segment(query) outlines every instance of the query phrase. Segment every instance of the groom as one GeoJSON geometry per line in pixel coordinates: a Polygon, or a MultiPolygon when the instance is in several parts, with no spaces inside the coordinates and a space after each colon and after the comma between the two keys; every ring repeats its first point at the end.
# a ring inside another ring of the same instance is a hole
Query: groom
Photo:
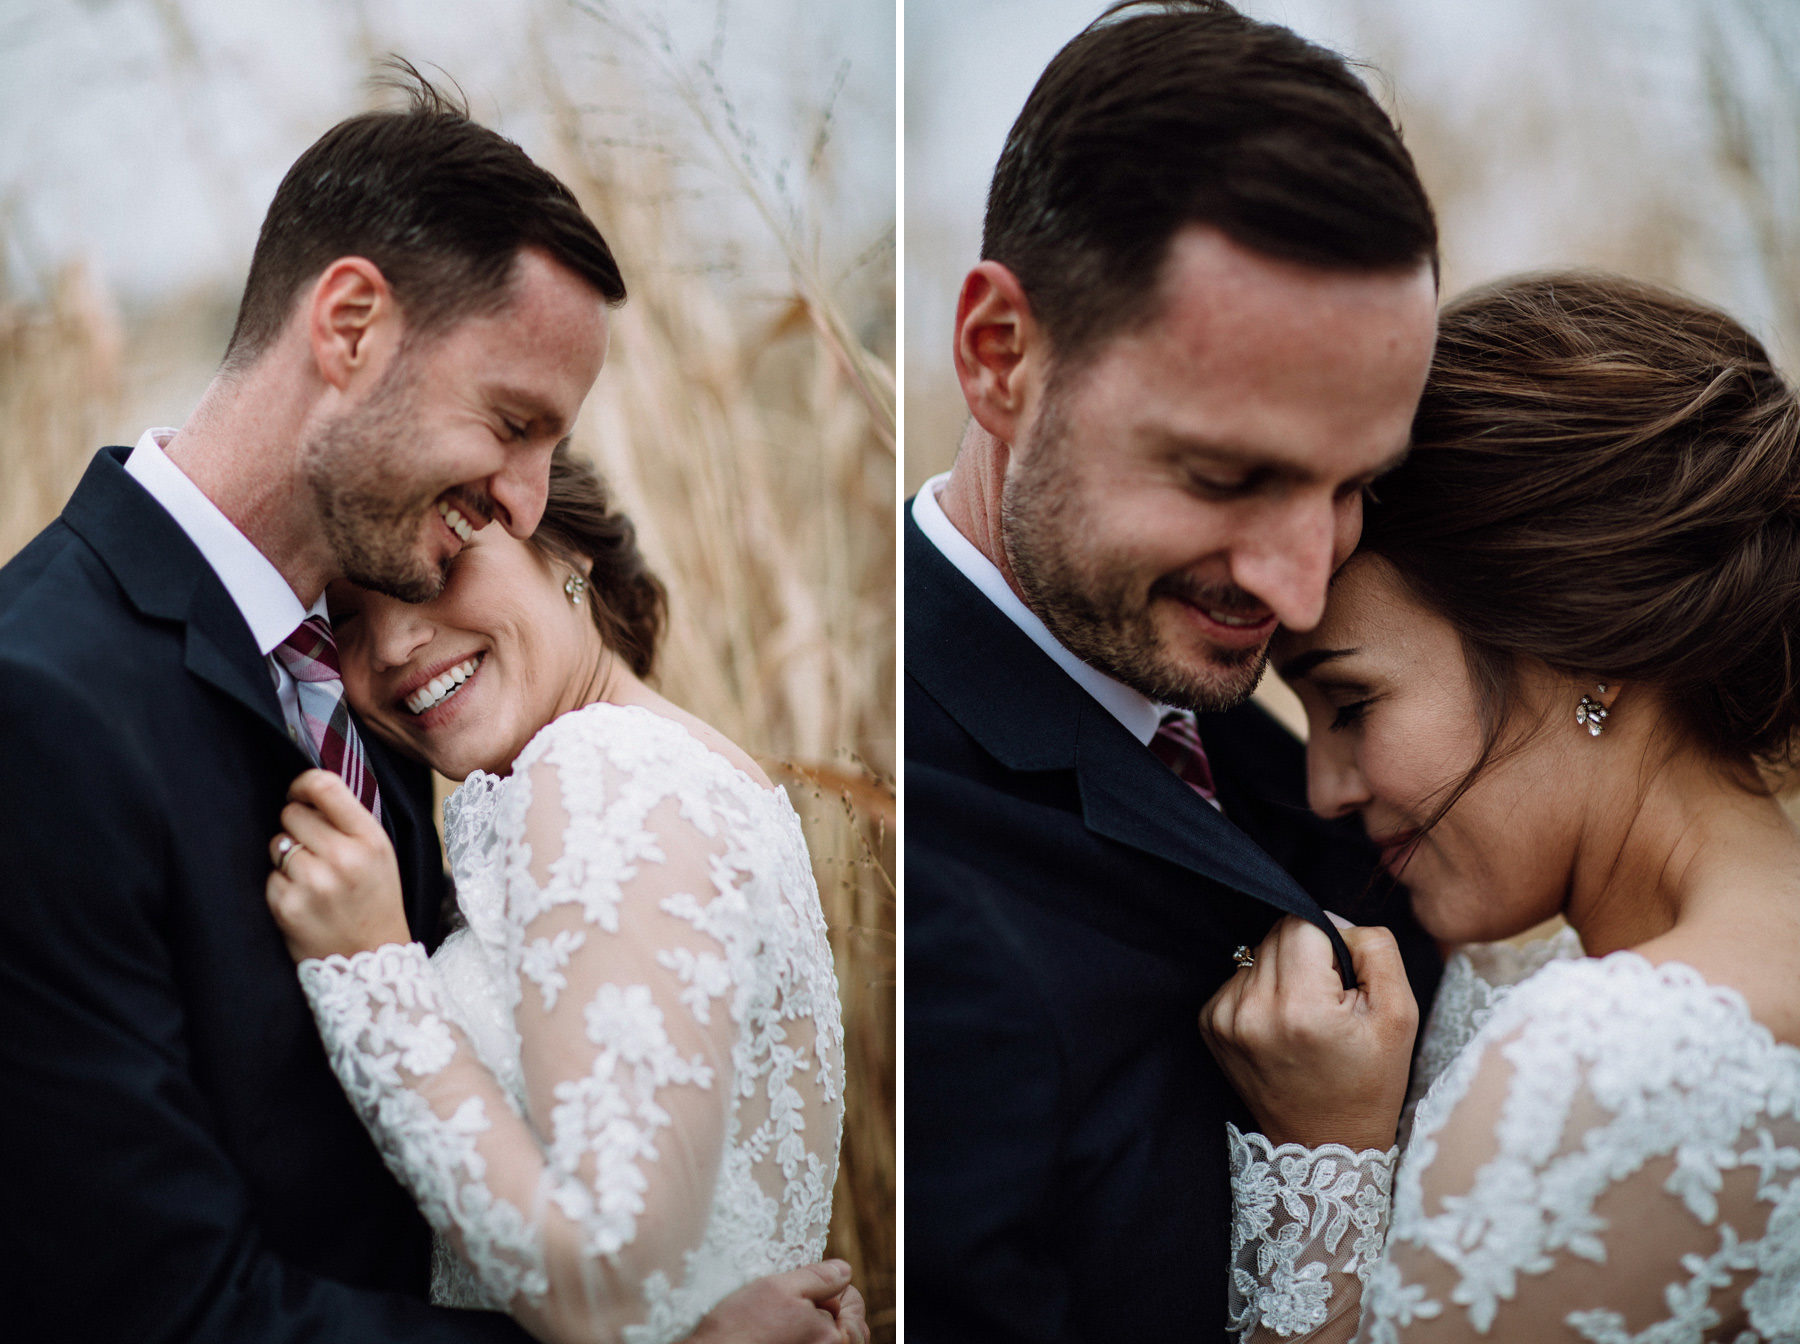
{"type": "MultiPolygon", "coordinates": [[[[472,530],[493,525],[529,537],[543,510],[551,452],[571,427],[607,350],[607,308],[626,294],[608,247],[563,184],[420,82],[409,111],[358,116],[331,130],[289,170],[265,219],[224,366],[185,425],[97,455],[62,515],[0,572],[0,816],[6,829],[4,894],[0,894],[0,1151],[9,1155],[0,1295],[7,1339],[75,1341],[524,1341],[507,1316],[428,1307],[429,1232],[406,1193],[389,1177],[329,1070],[282,939],[263,904],[269,845],[292,777],[316,762],[340,770],[378,814],[396,843],[414,936],[435,943],[444,884],[424,771],[393,756],[343,711],[322,593],[339,576],[415,601],[430,597],[472,530]]],[[[828,1265],[752,1285],[702,1325],[712,1339],[837,1339],[822,1310],[847,1274],[828,1265]]]]}
{"type": "Polygon", "coordinates": [[[954,336],[954,360],[971,419],[953,468],[912,500],[906,540],[906,762],[907,1338],[1054,1341],[1217,1339],[1223,1335],[1230,1210],[1223,1122],[1244,1117],[1195,1030],[1199,1007],[1283,912],[1320,924],[1350,964],[1319,906],[1352,907],[1374,870],[1359,836],[1307,816],[1300,747],[1247,699],[1278,623],[1304,629],[1319,620],[1330,575],[1357,540],[1362,490],[1402,457],[1434,341],[1436,225],[1396,130],[1338,57],[1213,1],[1119,6],[1067,45],[1041,77],[1005,144],[990,189],[981,261],[963,281],[954,336]]]}

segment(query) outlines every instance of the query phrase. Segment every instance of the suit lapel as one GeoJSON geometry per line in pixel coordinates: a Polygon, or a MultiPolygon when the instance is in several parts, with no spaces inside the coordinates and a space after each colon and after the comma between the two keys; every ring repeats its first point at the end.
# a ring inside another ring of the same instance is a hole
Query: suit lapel
{"type": "MultiPolygon", "coordinates": [[[[270,758],[278,763],[286,753],[290,777],[311,766],[311,758],[291,739],[266,658],[260,652],[244,618],[215,572],[171,516],[122,469],[129,448],[109,448],[97,453],[63,513],[63,521],[95,551],[136,609],[145,617],[182,626],[185,632],[184,662],[189,673],[241,705],[271,729],[270,758]]],[[[425,768],[400,761],[357,720],[357,728],[383,796],[383,821],[398,854],[407,855],[423,844],[431,855],[440,854],[428,814],[422,817],[413,803],[421,791],[429,798],[425,768]]],[[[408,881],[409,921],[421,937],[430,938],[439,918],[426,884],[408,881]]]]}
{"type": "Polygon", "coordinates": [[[191,673],[244,706],[276,732],[305,768],[306,755],[290,741],[265,658],[259,653],[247,624],[216,574],[171,516],[122,469],[129,448],[110,448],[97,453],[63,513],[63,520],[94,549],[136,609],[146,617],[183,625],[186,633],[185,663],[191,673]]]}
{"type": "Polygon", "coordinates": [[[1252,841],[1165,768],[1111,714],[1059,668],[943,556],[912,520],[909,507],[906,519],[906,660],[908,673],[997,761],[1014,771],[1074,770],[1079,787],[1085,825],[1093,832],[1172,863],[1327,930],[1350,984],[1348,951],[1312,896],[1252,841]]]}
{"type": "Polygon", "coordinates": [[[1260,847],[1157,760],[1102,707],[1096,703],[1085,713],[1075,767],[1079,781],[1085,822],[1092,831],[1210,877],[1280,910],[1312,920],[1320,914],[1316,902],[1260,847]]]}

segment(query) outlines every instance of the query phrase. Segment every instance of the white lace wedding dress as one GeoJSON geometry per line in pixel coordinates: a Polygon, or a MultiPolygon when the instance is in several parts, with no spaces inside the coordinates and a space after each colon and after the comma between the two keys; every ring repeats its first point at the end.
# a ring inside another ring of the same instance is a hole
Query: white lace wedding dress
{"type": "Polygon", "coordinates": [[[1630,952],[1586,960],[1572,931],[1522,949],[1495,944],[1452,957],[1421,1046],[1401,1147],[1382,1153],[1282,1145],[1228,1127],[1235,1201],[1230,1329],[1245,1340],[1593,1341],[1597,1344],[1757,1343],[1800,1340],[1800,1051],[1775,1041],[1734,991],[1705,983],[1690,967],[1652,964],[1630,952]]]}
{"type": "Polygon", "coordinates": [[[391,1168],[411,1191],[440,1238],[432,1297],[452,1305],[505,1307],[539,1337],[658,1344],[681,1338],[724,1295],[753,1278],[820,1259],[829,1220],[842,1123],[843,1033],[831,954],[799,820],[782,792],[763,788],[675,722],[640,708],[597,704],[556,719],[532,739],[506,779],[476,772],[448,800],[446,841],[465,922],[428,962],[419,944],[301,963],[300,974],[335,1070],[391,1168]]]}

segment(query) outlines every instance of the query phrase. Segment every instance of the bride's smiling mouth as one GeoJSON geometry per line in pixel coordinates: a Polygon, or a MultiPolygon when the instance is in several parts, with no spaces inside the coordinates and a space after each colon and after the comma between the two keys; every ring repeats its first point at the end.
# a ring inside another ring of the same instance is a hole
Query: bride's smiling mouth
{"type": "Polygon", "coordinates": [[[1423,834],[1420,828],[1412,828],[1379,835],[1371,835],[1370,839],[1380,851],[1382,865],[1394,876],[1398,877],[1406,865],[1423,834]]]}
{"type": "Polygon", "coordinates": [[[398,698],[399,705],[410,715],[417,718],[444,704],[456,695],[475,674],[485,660],[486,653],[478,653],[437,671],[414,689],[398,698]]]}

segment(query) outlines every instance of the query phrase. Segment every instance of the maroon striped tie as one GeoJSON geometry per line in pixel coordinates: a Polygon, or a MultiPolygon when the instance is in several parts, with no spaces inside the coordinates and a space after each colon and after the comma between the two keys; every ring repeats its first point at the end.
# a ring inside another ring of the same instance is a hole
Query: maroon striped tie
{"type": "Polygon", "coordinates": [[[377,785],[345,700],[338,654],[329,623],[323,616],[310,616],[272,652],[295,679],[301,713],[321,767],[339,774],[378,820],[381,816],[377,785]]]}
{"type": "Polygon", "coordinates": [[[1223,810],[1217,796],[1215,781],[1192,714],[1184,710],[1171,710],[1164,715],[1149,745],[1152,753],[1198,794],[1216,809],[1223,810]]]}

